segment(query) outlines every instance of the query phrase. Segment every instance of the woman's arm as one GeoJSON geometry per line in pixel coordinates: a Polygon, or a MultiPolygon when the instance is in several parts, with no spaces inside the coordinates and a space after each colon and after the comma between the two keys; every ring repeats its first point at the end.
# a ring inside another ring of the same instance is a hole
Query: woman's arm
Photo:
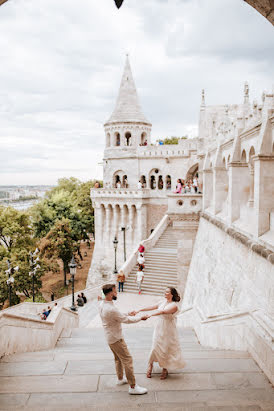
{"type": "Polygon", "coordinates": [[[148,316],[149,317],[156,316],[164,314],[174,314],[178,309],[178,308],[175,304],[170,307],[163,310],[159,310],[156,312],[148,316]]]}
{"type": "Polygon", "coordinates": [[[142,311],[149,311],[156,310],[158,308],[159,304],[149,307],[144,308],[134,311],[130,312],[129,315],[135,315],[142,311]]]}

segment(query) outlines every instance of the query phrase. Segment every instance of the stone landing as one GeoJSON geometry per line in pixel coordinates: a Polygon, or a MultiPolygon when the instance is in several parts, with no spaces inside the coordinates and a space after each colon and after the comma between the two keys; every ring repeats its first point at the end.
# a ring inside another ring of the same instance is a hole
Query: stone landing
{"type": "Polygon", "coordinates": [[[20,354],[3,358],[0,364],[0,410],[46,410],[133,410],[137,409],[162,411],[170,409],[183,410],[274,410],[274,395],[273,390],[267,379],[247,353],[243,352],[217,350],[205,348],[200,345],[192,329],[179,329],[182,348],[187,364],[185,369],[171,373],[166,381],[161,381],[159,377],[160,369],[156,366],[151,380],[147,379],[145,375],[152,336],[153,328],[128,326],[124,331],[125,339],[133,356],[137,382],[148,388],[148,394],[141,396],[129,396],[127,392],[128,385],[117,387],[112,354],[107,345],[101,328],[90,328],[68,329],[64,331],[54,350],[20,354]]]}

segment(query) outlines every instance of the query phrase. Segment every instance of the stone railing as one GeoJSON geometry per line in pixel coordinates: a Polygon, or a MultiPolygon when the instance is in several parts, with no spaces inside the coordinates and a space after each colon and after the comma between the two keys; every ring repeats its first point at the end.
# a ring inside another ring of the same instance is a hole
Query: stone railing
{"type": "MultiPolygon", "coordinates": [[[[165,215],[156,227],[154,231],[151,234],[148,239],[141,241],[145,248],[145,251],[149,251],[156,243],[165,230],[169,224],[169,219],[168,215],[165,215]]],[[[123,272],[125,274],[126,278],[130,273],[137,263],[138,251],[139,245],[138,243],[138,247],[133,251],[129,257],[124,263],[120,269],[119,272],[123,272]]]]}
{"type": "Polygon", "coordinates": [[[78,314],[66,308],[60,308],[56,307],[49,316],[47,322],[39,319],[25,317],[21,315],[17,315],[13,313],[4,312],[1,316],[0,321],[0,332],[1,336],[0,345],[0,356],[16,353],[31,351],[35,351],[53,348],[63,329],[78,327],[78,314]]]}
{"type": "MultiPolygon", "coordinates": [[[[52,302],[40,303],[25,302],[8,308],[0,312],[0,356],[18,352],[36,351],[53,347],[64,328],[77,328],[79,324],[78,314],[69,309],[72,302],[72,294],[56,300],[52,302]],[[57,302],[57,306],[53,308],[46,321],[41,319],[39,314],[48,306],[53,307],[55,302],[57,302]]],[[[100,293],[103,282],[101,284],[84,289],[75,293],[75,300],[79,293],[83,292],[89,301],[94,300],[100,293]]]]}
{"type": "Polygon", "coordinates": [[[167,193],[168,201],[168,209],[167,213],[170,214],[184,214],[197,213],[201,211],[202,209],[202,194],[183,194],[169,193],[168,195],[167,193]]]}
{"type": "Polygon", "coordinates": [[[192,327],[194,328],[200,342],[204,346],[208,346],[214,348],[240,350],[248,351],[268,377],[273,384],[274,382],[274,359],[273,355],[274,325],[273,319],[261,310],[249,311],[241,311],[205,316],[204,311],[200,306],[192,307],[183,308],[178,317],[178,321],[181,326],[192,327]]]}
{"type": "Polygon", "coordinates": [[[90,192],[91,198],[100,198],[104,197],[108,198],[110,197],[127,198],[146,198],[150,196],[150,190],[148,189],[142,189],[136,190],[138,189],[122,188],[100,188],[96,189],[92,188],[90,192]]]}

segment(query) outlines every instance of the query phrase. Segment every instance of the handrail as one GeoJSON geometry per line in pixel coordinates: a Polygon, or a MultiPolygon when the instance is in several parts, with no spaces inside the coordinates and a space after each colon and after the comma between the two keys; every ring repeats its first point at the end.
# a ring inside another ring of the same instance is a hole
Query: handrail
{"type": "MultiPolygon", "coordinates": [[[[169,216],[166,214],[161,220],[158,224],[155,229],[146,240],[141,241],[142,243],[145,247],[146,251],[150,250],[156,243],[167,227],[169,223],[169,216]]],[[[139,245],[137,246],[135,250],[131,253],[129,257],[124,263],[120,269],[118,273],[122,273],[127,277],[130,273],[136,264],[137,264],[138,250],[139,245]]]]}

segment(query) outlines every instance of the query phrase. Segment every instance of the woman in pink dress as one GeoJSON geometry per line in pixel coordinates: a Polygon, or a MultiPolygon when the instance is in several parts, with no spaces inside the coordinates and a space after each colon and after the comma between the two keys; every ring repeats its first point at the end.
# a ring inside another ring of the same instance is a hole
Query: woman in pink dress
{"type": "Polygon", "coordinates": [[[134,312],[135,315],[141,311],[147,311],[158,310],[154,313],[147,316],[149,318],[153,316],[158,316],[158,321],[155,327],[154,332],[151,352],[149,357],[147,374],[147,378],[151,378],[152,371],[154,362],[157,362],[162,369],[162,373],[160,379],[166,379],[168,375],[168,369],[181,369],[186,365],[182,355],[178,333],[176,325],[176,318],[179,311],[178,304],[180,300],[180,297],[176,289],[172,287],[168,287],[165,292],[165,300],[151,307],[147,307],[134,312]]]}
{"type": "Polygon", "coordinates": [[[181,193],[182,189],[182,183],[181,179],[178,179],[177,182],[176,189],[175,193],[181,193]]]}

